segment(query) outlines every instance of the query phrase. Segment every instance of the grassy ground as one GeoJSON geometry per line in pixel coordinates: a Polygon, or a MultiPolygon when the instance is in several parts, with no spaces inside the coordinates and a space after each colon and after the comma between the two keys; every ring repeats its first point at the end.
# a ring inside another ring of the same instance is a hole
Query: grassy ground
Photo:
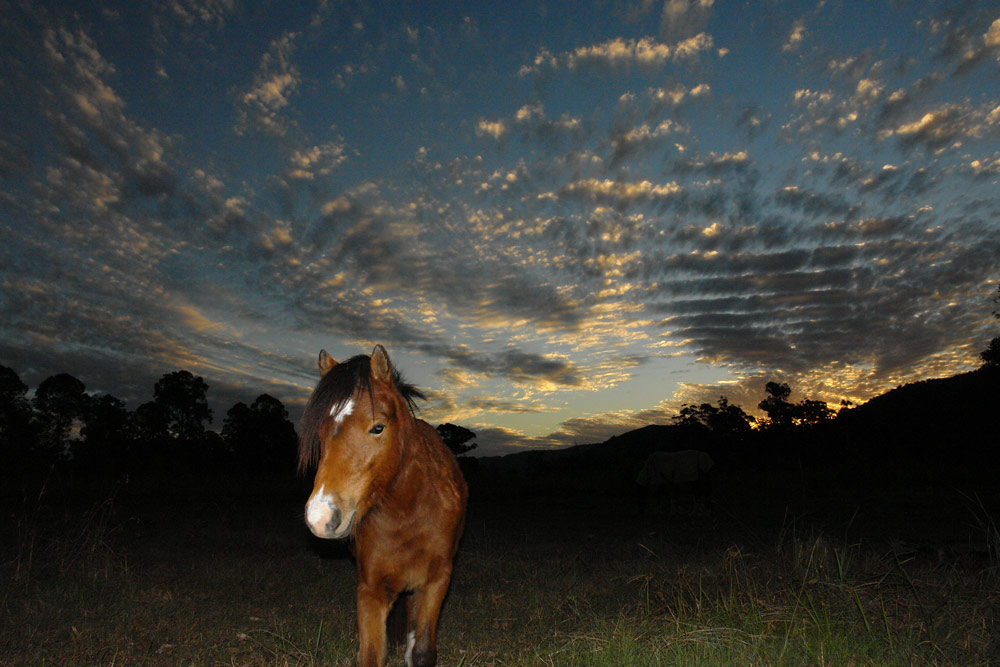
{"type": "MultiPolygon", "coordinates": [[[[988,502],[948,489],[923,495],[835,498],[813,484],[807,494],[761,494],[759,487],[728,484],[712,516],[672,515],[660,504],[640,519],[626,497],[481,498],[472,505],[440,627],[440,665],[619,665],[1000,664],[997,618],[1000,590],[995,547],[1000,543],[988,502]]],[[[301,521],[302,497],[262,490],[255,494],[166,500],[148,492],[80,502],[31,499],[6,503],[0,553],[0,665],[348,665],[356,648],[353,596],[355,569],[343,545],[311,539],[301,521]]],[[[402,651],[396,648],[392,662],[402,665],[402,651]]]]}

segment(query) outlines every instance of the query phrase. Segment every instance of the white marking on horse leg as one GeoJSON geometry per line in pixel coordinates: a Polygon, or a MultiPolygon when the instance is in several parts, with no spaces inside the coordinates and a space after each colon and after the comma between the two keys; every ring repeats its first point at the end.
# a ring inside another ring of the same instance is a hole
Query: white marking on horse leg
{"type": "Polygon", "coordinates": [[[405,663],[408,667],[412,667],[412,654],[415,643],[415,632],[411,629],[407,634],[407,638],[405,656],[405,663]]]}

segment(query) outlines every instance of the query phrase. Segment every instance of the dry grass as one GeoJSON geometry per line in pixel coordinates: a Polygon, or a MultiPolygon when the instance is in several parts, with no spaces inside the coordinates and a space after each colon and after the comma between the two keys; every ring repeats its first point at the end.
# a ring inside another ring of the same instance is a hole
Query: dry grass
{"type": "MultiPolygon", "coordinates": [[[[734,491],[713,516],[670,516],[662,506],[640,520],[626,501],[613,499],[555,505],[526,499],[475,504],[471,510],[440,628],[440,663],[445,665],[988,664],[1000,660],[996,631],[998,597],[995,528],[987,503],[962,503],[938,534],[917,524],[884,526],[846,506],[820,517],[814,507],[742,502],[734,491]]],[[[301,524],[301,499],[288,495],[164,502],[151,495],[76,505],[39,501],[7,508],[0,567],[0,665],[348,665],[354,656],[354,567],[343,546],[313,540],[301,524]]],[[[904,508],[911,521],[935,516],[931,508],[914,516],[912,505],[904,508]]]]}

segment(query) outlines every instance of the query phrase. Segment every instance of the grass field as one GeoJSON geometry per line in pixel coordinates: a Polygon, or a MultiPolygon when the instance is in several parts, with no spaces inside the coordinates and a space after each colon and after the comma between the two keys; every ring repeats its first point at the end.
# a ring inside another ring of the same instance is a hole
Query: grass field
{"type": "MultiPolygon", "coordinates": [[[[440,626],[439,665],[880,665],[1000,663],[998,537],[987,483],[976,489],[949,483],[918,489],[906,482],[872,492],[807,482],[786,493],[768,493],[767,483],[719,479],[718,510],[711,516],[672,514],[661,503],[639,518],[628,497],[548,494],[545,498],[522,491],[474,497],[440,626]]],[[[116,494],[84,501],[9,496],[4,507],[0,609],[0,665],[348,665],[355,651],[354,566],[344,545],[312,539],[300,519],[305,490],[262,487],[212,495],[128,486],[116,494]]],[[[396,647],[390,663],[402,665],[402,650],[396,647]]]]}

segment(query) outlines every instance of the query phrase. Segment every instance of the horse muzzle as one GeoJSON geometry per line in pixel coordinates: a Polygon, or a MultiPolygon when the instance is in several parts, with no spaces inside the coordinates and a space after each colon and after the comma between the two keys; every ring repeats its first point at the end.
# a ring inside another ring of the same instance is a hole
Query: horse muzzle
{"type": "Polygon", "coordinates": [[[313,534],[324,539],[340,539],[349,535],[354,521],[355,513],[353,509],[345,511],[340,508],[332,496],[321,487],[319,491],[313,494],[307,503],[305,516],[307,525],[313,534]]]}

